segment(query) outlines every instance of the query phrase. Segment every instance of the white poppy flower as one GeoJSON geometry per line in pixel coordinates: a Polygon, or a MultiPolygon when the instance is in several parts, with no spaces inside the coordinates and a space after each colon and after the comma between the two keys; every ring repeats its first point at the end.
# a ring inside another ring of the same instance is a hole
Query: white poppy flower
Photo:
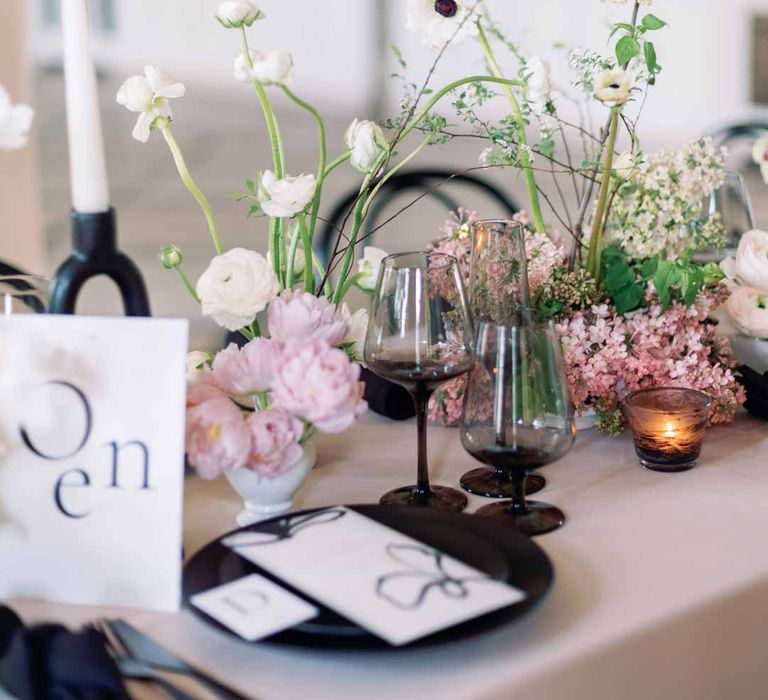
{"type": "Polygon", "coordinates": [[[611,107],[618,106],[625,103],[631,96],[634,83],[633,74],[620,68],[600,71],[595,79],[595,97],[606,105],[611,107]]]}
{"type": "Polygon", "coordinates": [[[196,291],[200,300],[203,316],[212,317],[215,322],[231,331],[236,331],[252,323],[256,317],[280,292],[280,286],[273,269],[264,256],[254,251],[241,248],[235,248],[221,255],[214,257],[206,270],[198,280],[196,291]]]}
{"type": "Polygon", "coordinates": [[[13,150],[21,148],[26,145],[34,114],[33,108],[23,104],[13,105],[7,91],[0,84],[0,149],[13,150]]]}
{"type": "Polygon", "coordinates": [[[272,171],[268,170],[263,172],[259,180],[258,199],[265,214],[271,217],[280,218],[289,218],[294,216],[305,209],[312,199],[314,195],[316,184],[315,176],[302,174],[296,177],[286,176],[278,180],[272,171]]]}
{"type": "Polygon", "coordinates": [[[528,75],[526,83],[527,89],[527,98],[533,112],[539,114],[545,112],[547,104],[551,98],[552,87],[551,80],[551,68],[550,63],[537,56],[532,56],[525,65],[525,71],[528,75]]]}
{"type": "Polygon", "coordinates": [[[119,89],[116,96],[117,103],[126,107],[129,111],[138,112],[139,116],[132,134],[135,139],[141,142],[147,142],[154,121],[159,117],[171,118],[172,114],[168,99],[184,97],[185,87],[183,83],[175,82],[158,68],[154,66],[144,66],[144,76],[137,75],[128,78],[119,89]]]}
{"type": "Polygon", "coordinates": [[[216,14],[218,21],[226,28],[238,28],[244,26],[250,26],[257,20],[264,18],[264,13],[254,5],[246,0],[229,0],[219,4],[216,14]]]}
{"type": "Polygon", "coordinates": [[[382,129],[375,122],[368,120],[361,121],[354,119],[345,133],[345,141],[347,149],[351,152],[350,163],[358,170],[365,173],[369,172],[378,156],[390,146],[382,129]]]}
{"type": "Polygon", "coordinates": [[[242,52],[235,58],[233,72],[235,79],[242,82],[248,82],[255,80],[266,85],[289,83],[293,75],[293,61],[292,56],[289,52],[281,50],[274,50],[265,55],[251,48],[249,52],[252,68],[248,65],[245,56],[242,52]]]}
{"type": "Polygon", "coordinates": [[[469,16],[471,12],[471,3],[453,0],[408,0],[407,13],[407,27],[409,31],[416,32],[421,34],[422,43],[425,47],[440,48],[452,39],[456,43],[470,36],[475,36],[478,32],[474,19],[469,16]]]}
{"type": "Polygon", "coordinates": [[[342,342],[349,345],[348,351],[353,360],[362,364],[364,357],[364,347],[368,324],[369,316],[367,309],[363,308],[359,309],[354,313],[351,313],[347,305],[343,304],[341,310],[341,316],[347,324],[348,330],[347,334],[342,342]]]}
{"type": "Polygon", "coordinates": [[[362,277],[358,280],[357,285],[360,289],[366,292],[372,292],[375,290],[381,265],[384,258],[388,256],[387,252],[381,249],[371,246],[365,246],[363,252],[363,258],[358,261],[358,273],[362,273],[362,277]]]}
{"type": "Polygon", "coordinates": [[[768,290],[761,290],[746,286],[735,287],[726,303],[726,308],[733,323],[740,332],[753,337],[768,339],[768,290]]]}

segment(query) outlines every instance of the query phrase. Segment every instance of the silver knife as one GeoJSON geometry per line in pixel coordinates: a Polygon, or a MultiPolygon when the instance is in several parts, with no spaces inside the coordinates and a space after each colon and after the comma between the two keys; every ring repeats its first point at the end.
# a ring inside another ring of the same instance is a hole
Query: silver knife
{"type": "Polygon", "coordinates": [[[219,697],[228,700],[247,700],[244,696],[212,678],[177,657],[169,651],[122,619],[109,620],[110,627],[123,643],[128,648],[135,658],[152,667],[182,674],[196,679],[219,697]]]}

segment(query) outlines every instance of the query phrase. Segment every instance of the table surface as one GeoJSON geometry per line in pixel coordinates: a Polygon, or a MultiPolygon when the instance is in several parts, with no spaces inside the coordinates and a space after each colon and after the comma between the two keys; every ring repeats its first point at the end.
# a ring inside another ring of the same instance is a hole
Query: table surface
{"type": "MultiPolygon", "coordinates": [[[[755,684],[768,684],[764,657],[768,635],[768,426],[742,414],[734,425],[709,429],[699,467],[681,474],[652,473],[639,467],[629,435],[614,439],[584,430],[568,456],[543,470],[549,484],[536,498],[559,505],[567,514],[566,527],[536,539],[553,561],[556,573],[554,586],[541,605],[517,622],[467,640],[422,649],[369,652],[315,651],[241,642],[203,624],[186,611],[173,615],[136,611],[119,611],[24,601],[11,602],[29,622],[56,619],[75,625],[103,614],[121,614],[181,656],[256,698],[416,698],[432,691],[442,698],[692,698],[755,697],[755,684]]],[[[416,435],[414,422],[396,423],[368,414],[350,432],[320,438],[318,463],[297,495],[296,508],[375,502],[389,488],[411,482],[415,474],[416,435]]],[[[184,536],[188,556],[232,527],[241,503],[224,478],[205,483],[193,477],[186,481],[184,536]]],[[[456,485],[461,474],[475,463],[461,448],[458,431],[430,425],[429,446],[432,482],[456,485]]],[[[488,500],[472,496],[469,512],[488,500]]]]}

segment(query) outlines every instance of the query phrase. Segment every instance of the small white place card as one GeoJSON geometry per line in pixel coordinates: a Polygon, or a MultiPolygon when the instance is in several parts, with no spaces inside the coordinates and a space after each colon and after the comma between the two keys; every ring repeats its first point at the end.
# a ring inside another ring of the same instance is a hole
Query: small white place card
{"type": "Polygon", "coordinates": [[[247,559],[393,645],[402,645],[465,621],[524,600],[525,593],[399,532],[344,507],[337,507],[311,513],[288,516],[251,532],[241,532],[224,539],[223,543],[247,559]]]}
{"type": "Polygon", "coordinates": [[[253,574],[240,579],[217,587],[196,595],[190,599],[193,605],[232,630],[247,641],[259,640],[299,624],[317,616],[318,609],[302,599],[294,595],[261,575],[253,574]]]}
{"type": "Polygon", "coordinates": [[[140,607],[172,611],[180,607],[181,543],[185,398],[185,360],[188,330],[187,321],[131,318],[91,318],[75,316],[22,315],[0,318],[0,598],[25,597],[77,604],[140,607]]]}

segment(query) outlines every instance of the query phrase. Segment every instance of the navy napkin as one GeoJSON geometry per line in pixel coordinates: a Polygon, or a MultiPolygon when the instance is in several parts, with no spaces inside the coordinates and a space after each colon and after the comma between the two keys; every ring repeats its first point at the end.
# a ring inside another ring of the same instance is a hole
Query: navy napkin
{"type": "Polygon", "coordinates": [[[117,668],[106,650],[100,633],[90,627],[74,633],[59,625],[41,625],[27,629],[16,613],[7,607],[0,605],[0,688],[20,700],[108,700],[129,698],[117,668]]]}
{"type": "Polygon", "coordinates": [[[753,415],[764,420],[768,420],[768,372],[760,374],[748,366],[741,366],[739,370],[741,376],[740,380],[745,389],[747,397],[745,408],[753,415]]]}

